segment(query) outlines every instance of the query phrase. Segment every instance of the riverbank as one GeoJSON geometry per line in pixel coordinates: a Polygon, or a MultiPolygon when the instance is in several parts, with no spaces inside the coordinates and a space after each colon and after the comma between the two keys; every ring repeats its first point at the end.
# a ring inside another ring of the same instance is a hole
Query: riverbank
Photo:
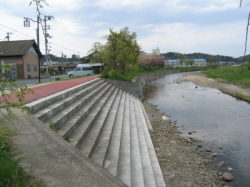
{"type": "Polygon", "coordinates": [[[207,78],[205,74],[201,73],[197,73],[199,74],[192,74],[186,75],[178,79],[178,81],[191,81],[198,86],[205,87],[215,88],[221,91],[222,92],[240,99],[250,102],[250,88],[243,88],[243,87],[228,83],[224,80],[216,78],[217,79],[207,78]]]}
{"type": "Polygon", "coordinates": [[[213,157],[211,152],[203,152],[198,150],[199,145],[199,141],[190,137],[187,139],[181,136],[181,132],[176,125],[176,122],[172,122],[168,120],[163,120],[162,118],[163,114],[159,113],[159,112],[156,108],[157,106],[144,102],[144,106],[147,113],[150,117],[150,121],[153,128],[153,132],[151,132],[151,136],[155,149],[158,158],[164,177],[166,185],[172,187],[178,186],[182,187],[187,186],[221,186],[224,184],[219,180],[220,176],[219,173],[208,168],[208,164],[212,163],[213,157]]]}

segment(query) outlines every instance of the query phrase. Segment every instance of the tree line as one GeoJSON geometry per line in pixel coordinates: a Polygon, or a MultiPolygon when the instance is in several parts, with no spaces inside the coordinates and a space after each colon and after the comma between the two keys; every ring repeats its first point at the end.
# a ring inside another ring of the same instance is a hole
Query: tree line
{"type": "MultiPolygon", "coordinates": [[[[160,54],[162,55],[167,59],[198,59],[202,58],[206,60],[208,62],[217,62],[224,61],[231,62],[233,61],[238,63],[242,63],[243,61],[243,57],[233,58],[235,57],[219,55],[214,55],[203,53],[196,53],[184,54],[176,52],[169,52],[168,53],[164,53],[160,54]]],[[[248,55],[245,57],[249,62],[250,58],[250,55],[248,55]]]]}

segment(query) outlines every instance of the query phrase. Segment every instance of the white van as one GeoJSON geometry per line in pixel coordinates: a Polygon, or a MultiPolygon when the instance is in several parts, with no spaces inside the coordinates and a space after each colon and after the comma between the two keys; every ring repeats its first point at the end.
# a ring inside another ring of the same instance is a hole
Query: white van
{"type": "Polygon", "coordinates": [[[69,71],[68,74],[69,77],[79,76],[88,75],[93,75],[94,73],[92,65],[88,64],[79,64],[73,71],[69,71]]]}

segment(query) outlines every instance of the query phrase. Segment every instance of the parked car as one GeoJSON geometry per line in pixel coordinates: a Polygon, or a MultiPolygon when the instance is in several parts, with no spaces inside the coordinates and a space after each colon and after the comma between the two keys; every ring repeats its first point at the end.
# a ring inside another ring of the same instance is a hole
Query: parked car
{"type": "Polygon", "coordinates": [[[69,77],[79,76],[88,75],[93,75],[94,73],[92,65],[88,64],[78,64],[76,68],[73,71],[69,71],[68,74],[69,77]]]}

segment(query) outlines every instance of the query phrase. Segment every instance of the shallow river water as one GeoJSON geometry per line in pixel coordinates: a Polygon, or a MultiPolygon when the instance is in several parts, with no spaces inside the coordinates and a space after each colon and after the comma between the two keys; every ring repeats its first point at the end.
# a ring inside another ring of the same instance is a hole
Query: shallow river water
{"type": "Polygon", "coordinates": [[[212,150],[212,152],[207,154],[219,153],[211,166],[212,168],[221,172],[230,172],[234,175],[235,179],[227,185],[234,186],[250,186],[250,105],[246,102],[238,100],[216,89],[202,87],[198,87],[191,82],[178,82],[175,80],[186,74],[184,73],[180,73],[178,74],[166,75],[165,77],[149,82],[144,91],[145,101],[157,105],[160,112],[170,116],[171,121],[177,121],[177,124],[185,137],[191,137],[196,138],[202,141],[202,150],[208,148],[212,150]],[[219,167],[216,165],[220,162],[224,162],[223,166],[219,167]],[[193,132],[192,135],[188,133],[193,132]]]}

